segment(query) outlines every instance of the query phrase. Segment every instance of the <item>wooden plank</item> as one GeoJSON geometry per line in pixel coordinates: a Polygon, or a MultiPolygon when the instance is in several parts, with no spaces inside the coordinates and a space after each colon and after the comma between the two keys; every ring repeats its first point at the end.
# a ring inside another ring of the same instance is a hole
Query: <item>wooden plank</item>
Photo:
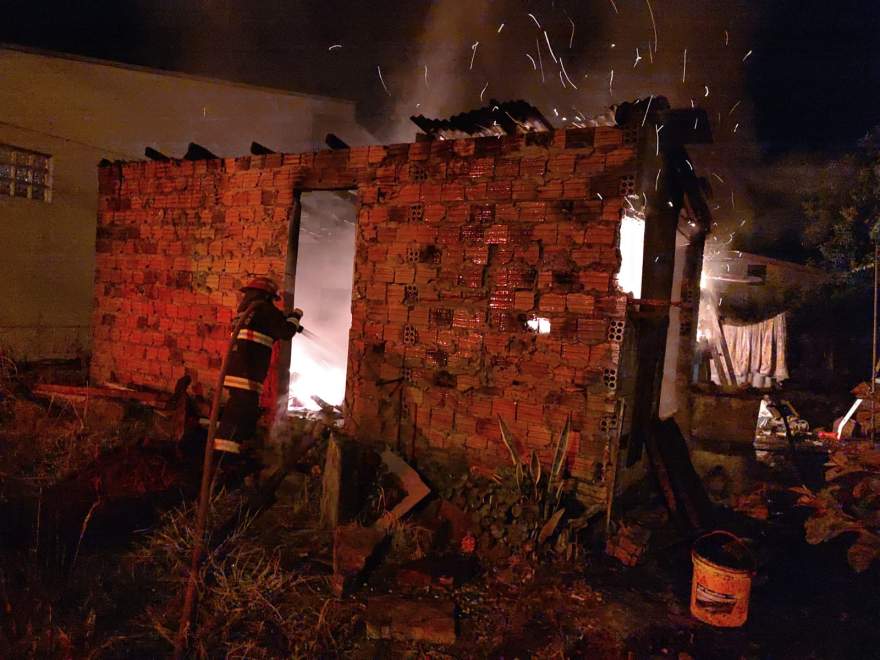
{"type": "Polygon", "coordinates": [[[93,387],[45,384],[39,384],[32,389],[32,393],[37,396],[49,398],[54,397],[73,398],[77,399],[98,398],[118,399],[136,401],[149,405],[160,407],[165,407],[172,398],[170,394],[104,387],[93,387]]]}
{"type": "Polygon", "coordinates": [[[709,299],[709,305],[714,321],[713,336],[717,331],[717,338],[725,364],[727,368],[730,382],[733,386],[737,386],[737,380],[731,357],[724,333],[718,308],[717,302],[714,296],[710,294],[709,299]]]}
{"type": "Polygon", "coordinates": [[[693,529],[709,528],[714,518],[714,510],[703,485],[692,464],[689,450],[678,426],[673,419],[661,420],[655,419],[647,439],[647,446],[650,458],[671,514],[677,516],[680,523],[693,529]]]}
{"type": "MultiPolygon", "coordinates": [[[[295,289],[302,207],[301,198],[301,191],[295,190],[294,199],[289,215],[287,241],[287,250],[283,283],[282,305],[285,315],[291,314],[295,308],[295,289]]],[[[277,395],[284,407],[282,412],[286,412],[290,398],[289,392],[291,357],[291,341],[280,341],[279,346],[279,353],[277,369],[277,395]]]]}
{"type": "Polygon", "coordinates": [[[331,437],[326,451],[324,467],[322,477],[322,494],[320,504],[320,527],[327,529],[333,529],[338,526],[340,515],[340,493],[342,477],[342,452],[339,443],[335,437],[331,437]]]}
{"type": "Polygon", "coordinates": [[[617,477],[620,459],[620,445],[623,428],[626,404],[625,400],[619,399],[616,404],[617,409],[615,414],[616,426],[614,430],[609,434],[610,454],[609,460],[610,464],[610,474],[606,488],[606,504],[605,531],[606,537],[609,535],[615,496],[617,477]]]}

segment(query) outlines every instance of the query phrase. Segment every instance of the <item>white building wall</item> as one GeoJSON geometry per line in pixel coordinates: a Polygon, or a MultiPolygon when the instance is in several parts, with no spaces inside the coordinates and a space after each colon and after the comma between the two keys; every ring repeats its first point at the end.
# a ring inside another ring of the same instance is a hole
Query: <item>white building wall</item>
{"type": "Polygon", "coordinates": [[[219,156],[246,155],[253,140],[277,151],[302,152],[322,148],[324,135],[332,131],[355,147],[374,141],[356,122],[353,102],[293,93],[114,64],[0,46],[0,143],[51,154],[54,168],[53,199],[48,203],[0,195],[0,243],[3,247],[0,272],[0,351],[21,359],[72,357],[88,348],[92,290],[97,193],[97,163],[101,160],[142,160],[146,145],[173,157],[182,157],[190,142],[197,142],[219,156]]]}

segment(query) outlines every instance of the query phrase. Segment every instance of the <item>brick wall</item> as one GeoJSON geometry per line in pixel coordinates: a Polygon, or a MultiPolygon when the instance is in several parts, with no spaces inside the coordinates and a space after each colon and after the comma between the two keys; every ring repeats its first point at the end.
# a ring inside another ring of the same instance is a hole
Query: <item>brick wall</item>
{"type": "Polygon", "coordinates": [[[603,421],[612,413],[626,298],[615,290],[614,276],[619,264],[617,241],[624,192],[632,190],[636,172],[635,144],[625,144],[623,130],[600,127],[512,137],[426,142],[304,154],[193,162],[133,163],[101,168],[92,379],[170,388],[185,371],[192,373],[197,391],[207,396],[213,386],[240,282],[252,274],[282,275],[286,248],[286,225],[295,190],[357,188],[359,207],[346,404],[348,429],[364,439],[405,445],[416,452],[463,452],[476,462],[490,465],[509,460],[500,439],[497,416],[505,418],[524,452],[536,449],[546,462],[568,414],[573,415],[569,465],[589,493],[600,497],[605,448],[603,421]],[[524,321],[540,316],[550,320],[550,334],[536,334],[524,321]]]}
{"type": "Polygon", "coordinates": [[[387,150],[376,173],[376,183],[361,189],[347,400],[350,426],[362,435],[415,447],[415,451],[466,451],[471,459],[488,465],[509,462],[496,419],[504,417],[524,453],[535,448],[546,463],[568,414],[572,414],[570,468],[588,484],[601,475],[606,442],[602,419],[613,412],[615,378],[627,299],[615,291],[614,276],[619,264],[618,231],[624,192],[636,173],[635,146],[623,144],[623,132],[610,127],[506,138],[426,142],[387,150]],[[533,317],[548,318],[550,334],[537,334],[524,324],[533,317]]]}
{"type": "Polygon", "coordinates": [[[93,381],[149,386],[165,390],[172,389],[177,379],[187,371],[193,378],[193,392],[209,397],[218,373],[237,299],[236,290],[250,275],[282,276],[285,265],[287,216],[292,202],[292,180],[286,176],[281,156],[258,159],[196,161],[140,162],[104,167],[99,170],[99,205],[96,250],[95,298],[93,318],[93,354],[91,372],[93,381]]]}

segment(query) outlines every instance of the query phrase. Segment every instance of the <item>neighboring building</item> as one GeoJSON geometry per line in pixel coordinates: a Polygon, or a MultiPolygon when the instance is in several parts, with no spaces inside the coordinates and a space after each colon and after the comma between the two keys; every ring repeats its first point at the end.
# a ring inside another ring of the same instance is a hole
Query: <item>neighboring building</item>
{"type": "Polygon", "coordinates": [[[0,351],[25,359],[72,357],[89,349],[98,190],[97,164],[104,158],[112,161],[142,159],[147,146],[173,157],[182,156],[193,141],[220,156],[247,154],[253,140],[279,152],[304,152],[323,147],[326,132],[334,132],[354,146],[372,141],[355,120],[354,102],[264,88],[3,45],[0,49],[0,212],[0,240],[5,250],[0,265],[0,351]]]}
{"type": "Polygon", "coordinates": [[[818,286],[827,278],[827,273],[818,268],[740,251],[729,250],[712,253],[707,252],[704,262],[702,288],[712,291],[723,298],[722,306],[750,315],[753,320],[784,310],[792,294],[797,291],[818,286]]]}
{"type": "Polygon", "coordinates": [[[699,318],[699,333],[709,369],[696,379],[705,381],[707,376],[718,385],[766,389],[777,386],[790,377],[788,313],[803,292],[815,289],[827,278],[827,273],[817,268],[739,251],[722,251],[706,255],[701,280],[701,306],[699,318]],[[726,341],[721,342],[719,323],[726,341]]]}

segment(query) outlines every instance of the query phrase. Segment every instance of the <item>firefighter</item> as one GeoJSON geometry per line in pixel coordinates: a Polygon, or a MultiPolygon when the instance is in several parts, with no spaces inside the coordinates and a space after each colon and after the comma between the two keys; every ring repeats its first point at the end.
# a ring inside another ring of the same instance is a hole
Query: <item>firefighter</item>
{"type": "Polygon", "coordinates": [[[221,416],[213,445],[215,450],[222,452],[245,472],[255,471],[261,465],[253,454],[255,447],[251,446],[260,414],[259,399],[270,364],[273,344],[279,340],[288,340],[304,329],[300,323],[302,311],[297,309],[288,317],[274,304],[279,298],[277,282],[267,277],[256,277],[240,290],[244,293],[235,321],[247,312],[233,345],[224,381],[229,397],[221,416]],[[254,307],[248,312],[248,308],[255,303],[254,307]]]}

